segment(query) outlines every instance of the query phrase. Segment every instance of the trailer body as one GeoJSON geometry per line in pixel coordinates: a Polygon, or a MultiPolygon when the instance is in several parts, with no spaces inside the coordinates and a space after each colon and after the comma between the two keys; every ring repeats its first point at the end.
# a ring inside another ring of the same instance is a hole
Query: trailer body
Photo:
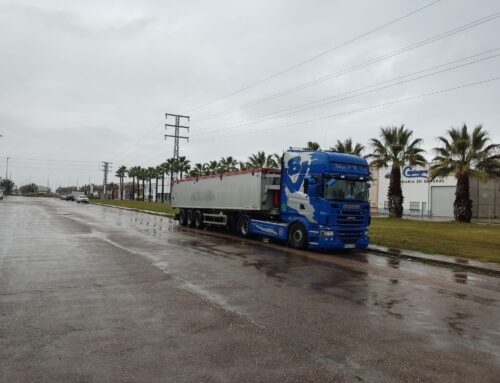
{"type": "Polygon", "coordinates": [[[298,149],[290,149],[284,153],[281,169],[258,169],[220,174],[175,181],[172,188],[172,206],[180,209],[179,218],[180,224],[199,228],[208,225],[218,225],[225,226],[243,236],[257,235],[284,240],[292,247],[321,249],[340,248],[365,248],[368,244],[368,227],[370,223],[370,212],[368,200],[369,169],[365,159],[357,156],[328,151],[313,151],[298,149]]]}
{"type": "Polygon", "coordinates": [[[242,211],[258,211],[267,212],[277,207],[273,205],[273,197],[274,190],[279,191],[280,171],[275,169],[254,169],[179,180],[174,183],[172,206],[177,207],[189,207],[193,209],[212,209],[242,211]]]}

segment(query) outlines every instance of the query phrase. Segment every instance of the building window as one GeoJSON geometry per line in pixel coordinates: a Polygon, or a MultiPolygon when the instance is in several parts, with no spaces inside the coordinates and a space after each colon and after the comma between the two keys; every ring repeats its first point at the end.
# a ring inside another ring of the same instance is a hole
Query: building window
{"type": "Polygon", "coordinates": [[[384,209],[388,209],[389,207],[388,201],[384,201],[384,209]]]}
{"type": "Polygon", "coordinates": [[[410,211],[419,211],[420,209],[420,203],[418,202],[410,202],[410,211]]]}

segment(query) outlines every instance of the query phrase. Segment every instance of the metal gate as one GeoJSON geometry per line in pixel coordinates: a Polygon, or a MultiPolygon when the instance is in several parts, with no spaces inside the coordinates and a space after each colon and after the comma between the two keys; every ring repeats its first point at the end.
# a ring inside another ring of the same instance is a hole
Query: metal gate
{"type": "Polygon", "coordinates": [[[437,217],[453,217],[453,205],[455,197],[456,186],[431,186],[431,208],[432,216],[437,217]]]}

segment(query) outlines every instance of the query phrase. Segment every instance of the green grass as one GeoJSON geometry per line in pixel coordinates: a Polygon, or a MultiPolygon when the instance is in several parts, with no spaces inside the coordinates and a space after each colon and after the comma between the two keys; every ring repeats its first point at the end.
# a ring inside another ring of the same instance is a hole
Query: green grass
{"type": "Polygon", "coordinates": [[[464,224],[453,222],[436,222],[383,218],[372,218],[372,224],[370,228],[370,243],[394,248],[418,251],[426,253],[447,255],[500,263],[500,225],[464,224]]]}
{"type": "Polygon", "coordinates": [[[117,206],[151,211],[154,212],[158,212],[174,214],[178,212],[178,209],[173,208],[167,203],[140,201],[124,200],[108,200],[92,199],[91,202],[97,204],[117,206]]]}

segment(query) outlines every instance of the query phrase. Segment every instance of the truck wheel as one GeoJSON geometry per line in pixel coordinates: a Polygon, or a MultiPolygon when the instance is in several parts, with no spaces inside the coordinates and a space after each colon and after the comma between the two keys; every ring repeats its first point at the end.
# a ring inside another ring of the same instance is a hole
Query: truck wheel
{"type": "Polygon", "coordinates": [[[289,230],[288,237],[288,243],[290,247],[297,249],[302,249],[306,248],[307,244],[307,231],[302,223],[297,222],[297,223],[292,224],[289,230]]]}
{"type": "Polygon", "coordinates": [[[187,226],[192,227],[194,227],[194,215],[192,210],[187,210],[186,216],[186,220],[187,226]]]}
{"type": "Polygon", "coordinates": [[[182,208],[179,214],[179,223],[181,226],[185,226],[187,225],[186,216],[186,211],[183,209],[182,208]]]}
{"type": "Polygon", "coordinates": [[[195,228],[200,229],[202,229],[204,226],[203,219],[203,215],[199,210],[194,213],[194,224],[195,228]]]}
{"type": "Polygon", "coordinates": [[[248,216],[241,216],[238,221],[237,230],[238,234],[242,236],[243,237],[248,237],[250,233],[250,220],[248,216]]]}

